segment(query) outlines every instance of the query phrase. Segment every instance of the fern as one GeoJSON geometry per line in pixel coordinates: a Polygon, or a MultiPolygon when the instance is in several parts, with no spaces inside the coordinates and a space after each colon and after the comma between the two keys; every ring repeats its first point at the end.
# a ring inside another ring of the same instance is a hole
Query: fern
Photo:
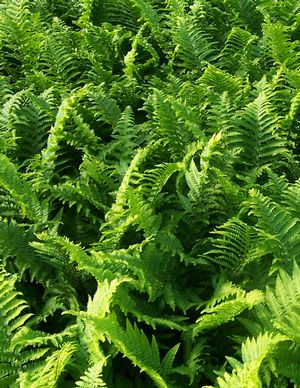
{"type": "Polygon", "coordinates": [[[231,31],[228,35],[222,54],[222,65],[231,72],[238,69],[240,71],[248,65],[250,68],[251,64],[251,59],[254,60],[252,57],[252,49],[257,37],[253,35],[247,31],[235,26],[234,26],[231,31]]]}
{"type": "Polygon", "coordinates": [[[283,147],[284,143],[282,139],[275,133],[276,123],[276,116],[272,113],[270,103],[267,94],[262,91],[257,98],[252,102],[248,104],[244,111],[240,120],[239,127],[240,141],[237,145],[242,146],[244,150],[243,154],[246,164],[259,167],[271,163],[275,155],[280,160],[286,153],[286,149],[283,147]]]}
{"type": "Polygon", "coordinates": [[[101,377],[101,365],[96,364],[92,366],[85,372],[85,375],[81,377],[80,381],[76,381],[76,386],[84,388],[92,387],[93,388],[107,387],[107,386],[101,377]]]}
{"type": "Polygon", "coordinates": [[[257,339],[247,340],[242,347],[242,351],[243,365],[233,359],[228,359],[231,364],[235,367],[235,371],[230,376],[226,371],[223,377],[217,379],[219,388],[234,387],[251,387],[255,388],[262,387],[261,381],[259,375],[259,369],[263,361],[278,343],[285,340],[285,337],[279,336],[273,336],[267,333],[263,335],[260,335],[257,339]]]}
{"type": "Polygon", "coordinates": [[[148,340],[144,333],[135,326],[133,327],[127,319],[126,329],[123,329],[113,317],[108,318],[100,323],[101,330],[105,333],[109,340],[113,342],[118,349],[136,365],[138,365],[141,370],[144,371],[154,380],[158,387],[166,387],[168,386],[166,382],[159,372],[160,370],[160,358],[157,344],[155,338],[153,338],[151,344],[148,340]]]}
{"type": "Polygon", "coordinates": [[[14,198],[17,203],[21,207],[23,215],[34,221],[41,220],[45,220],[44,212],[39,201],[34,192],[31,191],[30,187],[27,183],[22,181],[13,163],[11,163],[7,157],[3,155],[1,155],[0,183],[3,188],[10,192],[11,196],[14,198]]]}
{"type": "Polygon", "coordinates": [[[76,348],[73,343],[67,342],[59,349],[54,352],[48,357],[44,366],[30,372],[24,373],[20,375],[19,381],[20,387],[25,387],[29,385],[29,384],[33,387],[53,387],[57,386],[58,381],[61,374],[63,373],[65,366],[68,362],[76,348]]]}
{"type": "Polygon", "coordinates": [[[113,2],[110,0],[106,0],[103,2],[95,2],[93,8],[93,14],[92,21],[97,25],[107,22],[113,25],[119,25],[124,26],[130,29],[135,31],[137,27],[137,17],[133,11],[131,7],[129,7],[123,0],[118,0],[117,3],[113,2]]]}
{"type": "Polygon", "coordinates": [[[214,62],[216,56],[214,48],[210,38],[207,34],[202,31],[199,27],[194,24],[188,23],[186,19],[182,17],[178,17],[175,25],[176,27],[174,32],[175,36],[175,41],[177,44],[176,51],[183,62],[185,67],[189,69],[202,70],[206,62],[214,62]]]}
{"type": "Polygon", "coordinates": [[[245,269],[245,266],[255,260],[259,260],[259,249],[257,249],[257,244],[259,247],[259,239],[254,229],[240,220],[233,218],[228,221],[218,230],[213,233],[219,237],[217,237],[212,239],[212,243],[214,247],[211,251],[207,252],[209,259],[217,263],[229,273],[237,275],[245,269]]]}
{"type": "Polygon", "coordinates": [[[266,24],[264,27],[265,37],[267,52],[274,62],[280,64],[284,64],[288,67],[293,68],[297,68],[299,65],[299,61],[298,56],[296,52],[296,44],[291,42],[289,38],[287,28],[283,25],[279,23],[270,25],[266,24]],[[294,55],[290,54],[294,53],[294,55]]]}
{"type": "Polygon", "coordinates": [[[79,75],[77,59],[71,51],[67,50],[66,46],[60,37],[56,32],[55,34],[49,35],[45,41],[42,50],[40,69],[48,75],[46,76],[52,77],[61,83],[71,84],[69,83],[75,84],[79,75]]]}
{"type": "Polygon", "coordinates": [[[276,254],[275,258],[281,258],[290,259],[295,257],[298,251],[299,237],[298,239],[299,231],[298,219],[292,217],[288,211],[278,205],[274,205],[268,198],[253,190],[250,192],[251,198],[251,206],[252,208],[251,213],[258,216],[258,227],[261,234],[265,238],[264,246],[267,252],[272,252],[276,254]]]}
{"type": "Polygon", "coordinates": [[[254,290],[247,294],[243,291],[237,294],[236,298],[228,301],[225,301],[213,307],[203,310],[203,315],[197,321],[194,327],[193,332],[194,335],[198,335],[205,330],[213,328],[230,321],[237,315],[246,309],[250,309],[257,304],[262,303],[264,299],[262,292],[258,290],[254,290]]]}
{"type": "Polygon", "coordinates": [[[11,387],[143,387],[194,388],[211,384],[217,387],[283,387],[299,384],[299,176],[300,145],[299,128],[299,1],[251,0],[196,0],[56,0],[3,0],[0,5],[0,211],[0,335],[0,386],[11,387]]]}

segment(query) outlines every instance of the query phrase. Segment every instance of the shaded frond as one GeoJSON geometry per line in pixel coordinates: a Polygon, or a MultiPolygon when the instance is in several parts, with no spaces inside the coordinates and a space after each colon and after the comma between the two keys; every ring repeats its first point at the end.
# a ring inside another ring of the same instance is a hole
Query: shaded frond
{"type": "Polygon", "coordinates": [[[279,259],[284,258],[290,260],[298,256],[300,241],[299,235],[300,231],[300,227],[299,220],[291,216],[290,212],[281,206],[272,202],[269,198],[264,196],[255,190],[250,190],[250,198],[251,214],[255,215],[258,219],[257,228],[260,234],[264,239],[263,245],[266,252],[274,253],[275,258],[279,259]]]}
{"type": "Polygon", "coordinates": [[[196,24],[191,23],[191,21],[183,17],[179,17],[173,21],[175,27],[174,30],[174,40],[177,45],[175,51],[176,51],[184,66],[189,69],[198,71],[203,69],[206,65],[207,62],[213,63],[216,58],[216,51],[209,35],[201,30],[196,24]]]}
{"type": "Polygon", "coordinates": [[[284,140],[278,136],[276,132],[277,120],[276,116],[272,111],[272,107],[267,93],[261,92],[255,100],[249,103],[243,111],[240,119],[238,133],[235,137],[236,146],[242,147],[243,149],[242,157],[249,167],[259,167],[270,163],[274,164],[274,157],[276,157],[279,163],[284,158],[287,153],[287,151],[284,145],[284,140]]]}
{"type": "Polygon", "coordinates": [[[238,219],[232,218],[215,231],[212,233],[218,237],[212,238],[213,249],[206,253],[209,259],[219,264],[223,268],[231,274],[235,274],[237,275],[244,270],[245,266],[251,262],[259,259],[259,252],[256,252],[256,247],[259,240],[255,229],[238,219]]]}

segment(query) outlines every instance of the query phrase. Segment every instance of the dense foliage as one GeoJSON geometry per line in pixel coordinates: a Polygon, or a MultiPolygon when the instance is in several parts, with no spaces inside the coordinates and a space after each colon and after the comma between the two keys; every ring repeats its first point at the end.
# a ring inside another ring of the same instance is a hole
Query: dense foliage
{"type": "Polygon", "coordinates": [[[0,387],[43,387],[176,388],[214,386],[222,388],[295,387],[300,385],[300,72],[300,1],[294,0],[2,0],[0,6],[0,104],[0,387]]]}

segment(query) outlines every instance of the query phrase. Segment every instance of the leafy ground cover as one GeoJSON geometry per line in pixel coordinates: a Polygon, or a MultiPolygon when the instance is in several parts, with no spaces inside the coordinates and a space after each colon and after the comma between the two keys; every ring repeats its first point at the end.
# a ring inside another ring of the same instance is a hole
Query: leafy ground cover
{"type": "Polygon", "coordinates": [[[58,0],[5,0],[0,2],[0,253],[0,387],[38,388],[43,387],[175,388],[218,387],[223,388],[296,387],[300,385],[300,108],[300,27],[300,2],[296,0],[58,0]]]}

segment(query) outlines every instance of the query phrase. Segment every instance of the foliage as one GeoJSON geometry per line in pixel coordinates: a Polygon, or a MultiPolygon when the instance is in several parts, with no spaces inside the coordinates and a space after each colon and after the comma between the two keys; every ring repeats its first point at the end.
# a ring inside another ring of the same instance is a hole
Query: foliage
{"type": "Polygon", "coordinates": [[[300,249],[300,109],[299,0],[208,1],[204,0],[2,0],[0,6],[0,376],[0,387],[55,387],[164,388],[195,387],[246,388],[300,386],[300,295],[299,253],[300,249]]]}

